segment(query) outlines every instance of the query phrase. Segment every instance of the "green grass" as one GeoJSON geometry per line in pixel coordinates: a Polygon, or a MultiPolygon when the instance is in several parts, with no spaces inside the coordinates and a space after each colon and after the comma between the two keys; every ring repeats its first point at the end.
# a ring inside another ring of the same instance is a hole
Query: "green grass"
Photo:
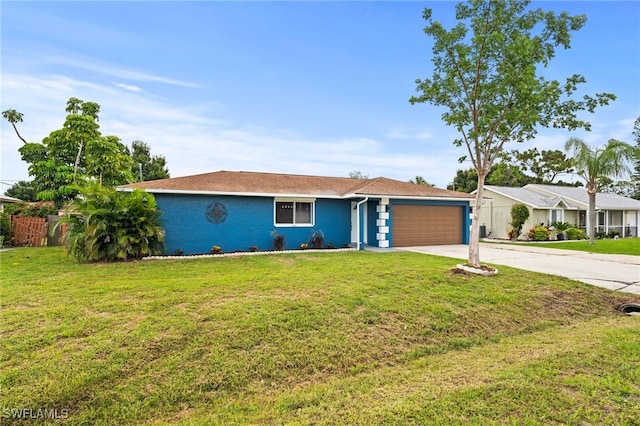
{"type": "Polygon", "coordinates": [[[526,242],[527,246],[533,246],[549,248],[572,250],[576,250],[594,253],[609,254],[623,254],[640,256],[640,238],[623,238],[618,240],[610,239],[595,240],[592,246],[587,240],[546,243],[540,243],[526,242]]]}
{"type": "MultiPolygon", "coordinates": [[[[0,397],[3,415],[12,409],[68,409],[67,424],[362,424],[636,424],[640,414],[640,317],[618,314],[615,306],[640,299],[556,277],[501,267],[498,278],[471,277],[450,271],[456,260],[413,253],[301,253],[246,257],[103,264],[78,264],[57,249],[20,249],[1,253],[1,314],[0,397]]],[[[2,418],[2,424],[27,424],[39,421],[2,418]]]]}

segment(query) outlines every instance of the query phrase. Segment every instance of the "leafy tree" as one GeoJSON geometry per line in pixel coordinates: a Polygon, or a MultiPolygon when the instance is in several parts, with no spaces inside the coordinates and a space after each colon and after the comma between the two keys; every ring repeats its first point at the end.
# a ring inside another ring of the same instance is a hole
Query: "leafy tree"
{"type": "Polygon", "coordinates": [[[83,195],[70,204],[70,214],[60,219],[60,223],[72,224],[67,232],[67,251],[80,261],[107,261],[135,259],[150,255],[162,253],[165,231],[160,225],[160,213],[153,195],[137,189],[130,193],[117,191],[100,185],[95,182],[90,182],[87,187],[74,187],[83,195]]]}
{"type": "Polygon", "coordinates": [[[430,183],[427,181],[421,176],[416,176],[414,181],[414,179],[409,180],[409,183],[417,184],[431,187],[435,187],[435,185],[430,183]]]}
{"type": "Polygon", "coordinates": [[[19,139],[26,143],[27,142],[20,134],[17,128],[16,123],[23,122],[23,114],[13,109],[9,109],[2,112],[3,118],[7,119],[8,122],[12,124],[13,128],[19,139]]]}
{"type": "Polygon", "coordinates": [[[597,192],[606,193],[610,193],[632,198],[634,194],[634,184],[630,181],[623,180],[617,181],[610,178],[606,176],[602,176],[598,181],[597,192]]]}
{"type": "Polygon", "coordinates": [[[447,186],[447,189],[454,190],[459,192],[470,193],[477,189],[477,185],[478,179],[476,170],[473,168],[471,168],[466,170],[458,169],[452,183],[447,186]]]}
{"type": "Polygon", "coordinates": [[[23,181],[19,181],[13,185],[5,191],[5,195],[25,201],[31,202],[36,200],[36,193],[33,187],[31,182],[23,181]]]}
{"type": "Polygon", "coordinates": [[[168,168],[166,166],[166,159],[162,156],[151,155],[149,146],[141,141],[137,140],[132,142],[131,157],[133,161],[132,170],[133,176],[134,176],[141,181],[148,181],[161,179],[165,179],[170,177],[168,168]]]}
{"type": "Polygon", "coordinates": [[[543,184],[552,184],[559,174],[566,174],[573,173],[573,168],[572,159],[566,157],[565,153],[559,150],[543,150],[540,152],[536,147],[522,152],[512,151],[512,156],[516,163],[524,165],[524,170],[530,172],[534,178],[534,183],[543,184]]]}
{"type": "Polygon", "coordinates": [[[487,175],[485,181],[488,184],[497,186],[520,187],[533,182],[533,179],[525,174],[519,166],[510,164],[503,161],[494,164],[487,175]]]}
{"type": "Polygon", "coordinates": [[[85,156],[85,174],[96,179],[101,185],[108,186],[115,186],[133,181],[133,176],[132,172],[133,162],[126,145],[122,144],[119,138],[115,136],[106,136],[92,140],[87,144],[85,156]]]}
{"type": "Polygon", "coordinates": [[[596,194],[598,187],[598,182],[604,177],[616,177],[631,171],[626,162],[632,160],[638,154],[637,149],[627,143],[611,139],[608,142],[603,148],[591,147],[579,138],[570,138],[565,145],[565,150],[572,153],[574,162],[578,175],[585,180],[587,192],[589,197],[588,204],[588,216],[587,229],[589,236],[589,243],[594,244],[596,217],[595,209],[596,201],[596,194]]]}
{"type": "Polygon", "coordinates": [[[28,142],[19,134],[15,124],[24,120],[22,114],[14,110],[3,111],[3,116],[13,125],[17,135],[24,143],[19,149],[22,159],[29,164],[28,172],[33,178],[32,184],[37,199],[54,201],[59,208],[66,201],[74,199],[78,192],[71,187],[92,178],[108,185],[116,185],[132,182],[131,163],[127,147],[119,142],[118,138],[114,136],[103,137],[100,132],[98,123],[100,106],[93,102],[85,102],[77,98],[70,98],[67,103],[66,112],[68,113],[62,128],[52,132],[39,143],[28,142]]]}
{"type": "Polygon", "coordinates": [[[426,103],[445,108],[442,118],[446,124],[454,126],[462,136],[453,143],[459,147],[465,146],[467,153],[460,161],[469,157],[478,175],[478,185],[470,238],[468,264],[479,268],[479,222],[486,176],[507,142],[522,142],[534,138],[537,126],[573,129],[581,128],[590,129],[589,122],[578,119],[577,112],[586,111],[593,112],[597,106],[606,104],[616,96],[610,94],[598,94],[594,97],[586,95],[580,100],[571,98],[580,83],[587,81],[580,75],[569,76],[564,83],[538,76],[538,68],[548,66],[558,47],[570,49],[571,33],[580,29],[586,23],[586,15],[571,16],[567,13],[546,12],[540,9],[528,10],[529,0],[490,1],[474,0],[456,5],[457,26],[447,31],[439,22],[432,20],[432,9],[425,9],[423,15],[428,24],[424,30],[427,35],[433,38],[433,73],[431,78],[416,80],[418,95],[411,98],[410,103],[426,103]]]}
{"type": "Polygon", "coordinates": [[[361,171],[357,170],[355,171],[349,172],[349,178],[356,179],[368,179],[369,177],[368,175],[364,175],[361,171]]]}
{"type": "Polygon", "coordinates": [[[510,224],[513,228],[510,234],[511,239],[515,241],[521,235],[523,226],[530,214],[527,206],[523,204],[519,203],[512,206],[511,211],[511,216],[512,220],[510,224]]]}

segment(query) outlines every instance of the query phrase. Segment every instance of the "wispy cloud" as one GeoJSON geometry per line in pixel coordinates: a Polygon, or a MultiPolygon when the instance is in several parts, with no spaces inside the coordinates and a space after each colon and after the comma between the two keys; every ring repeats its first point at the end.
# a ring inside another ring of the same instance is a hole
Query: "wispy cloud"
{"type": "Polygon", "coordinates": [[[78,70],[85,70],[101,74],[113,78],[143,82],[150,82],[192,88],[198,88],[201,86],[193,82],[183,81],[121,66],[90,58],[73,57],[68,55],[47,55],[39,59],[42,61],[53,65],[64,66],[78,70]]]}
{"type": "Polygon", "coordinates": [[[132,85],[125,84],[123,83],[113,82],[112,84],[117,87],[121,88],[128,91],[135,92],[141,92],[144,90],[140,88],[140,87],[132,85]]]}
{"type": "Polygon", "coordinates": [[[409,139],[420,140],[422,141],[431,139],[434,137],[434,133],[427,130],[415,131],[403,129],[394,129],[387,134],[388,139],[400,139],[398,140],[409,139]]]}
{"type": "MultiPolygon", "coordinates": [[[[173,177],[222,169],[233,170],[249,170],[337,176],[347,176],[349,171],[359,170],[371,176],[385,176],[405,180],[420,174],[436,179],[446,179],[452,172],[445,164],[455,162],[455,154],[434,152],[428,157],[409,152],[400,153],[391,151],[382,141],[368,137],[324,139],[320,140],[309,135],[301,135],[281,129],[256,128],[215,118],[220,105],[216,103],[179,105],[149,96],[132,86],[122,83],[98,84],[62,76],[39,78],[17,74],[5,74],[2,82],[3,108],[14,108],[24,113],[25,119],[22,128],[29,140],[39,141],[50,132],[63,126],[65,102],[72,96],[101,104],[100,126],[103,134],[115,134],[128,144],[138,139],[149,143],[153,153],[166,156],[173,177]]],[[[20,160],[16,146],[7,146],[2,144],[3,179],[26,179],[26,164],[20,160]]],[[[12,132],[7,122],[2,122],[3,140],[12,132]]]]}

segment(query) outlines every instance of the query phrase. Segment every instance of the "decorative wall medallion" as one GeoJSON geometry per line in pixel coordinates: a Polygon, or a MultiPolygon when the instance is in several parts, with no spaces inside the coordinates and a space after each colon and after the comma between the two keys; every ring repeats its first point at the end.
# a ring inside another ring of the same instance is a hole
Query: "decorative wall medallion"
{"type": "Polygon", "coordinates": [[[218,202],[214,202],[208,206],[205,212],[205,216],[208,221],[216,225],[225,222],[228,213],[224,204],[218,202]]]}

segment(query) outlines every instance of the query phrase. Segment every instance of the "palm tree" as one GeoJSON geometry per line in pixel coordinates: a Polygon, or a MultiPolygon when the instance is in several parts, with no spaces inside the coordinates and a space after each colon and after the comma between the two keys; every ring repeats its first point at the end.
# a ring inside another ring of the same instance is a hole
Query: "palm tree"
{"type": "Polygon", "coordinates": [[[630,168],[627,162],[635,158],[636,152],[636,148],[624,142],[613,139],[610,139],[603,148],[595,147],[591,147],[582,140],[578,138],[570,138],[565,145],[565,151],[569,151],[573,153],[573,158],[577,173],[581,177],[586,181],[586,186],[589,197],[588,206],[588,212],[587,231],[589,235],[589,244],[594,244],[596,215],[595,214],[596,196],[598,184],[598,180],[604,177],[617,177],[630,172],[630,168]]]}

